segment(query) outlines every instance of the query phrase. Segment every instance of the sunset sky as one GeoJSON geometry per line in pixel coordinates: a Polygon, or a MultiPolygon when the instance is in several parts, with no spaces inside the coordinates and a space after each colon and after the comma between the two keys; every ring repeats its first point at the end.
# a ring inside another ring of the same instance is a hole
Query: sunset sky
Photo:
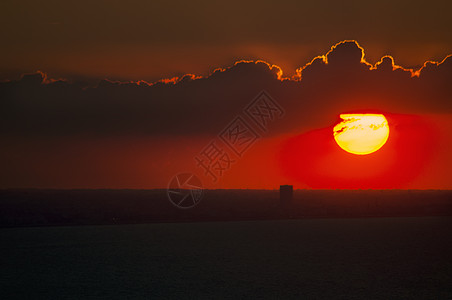
{"type": "Polygon", "coordinates": [[[452,17],[452,2],[448,1],[121,1],[7,1],[0,2],[0,56],[0,102],[1,107],[0,188],[166,188],[171,177],[180,172],[195,172],[207,188],[276,188],[281,184],[292,184],[297,188],[391,188],[452,189],[452,87],[452,17]],[[334,142],[333,129],[344,113],[375,113],[385,115],[389,125],[389,139],[379,151],[361,156],[344,151],[334,142]],[[216,177],[206,172],[200,160],[213,146],[221,150],[215,158],[218,165],[228,166],[223,173],[213,167],[216,177]],[[248,132],[234,148],[227,144],[231,128],[248,132]],[[269,118],[259,119],[253,112],[256,106],[270,103],[269,118]]]}

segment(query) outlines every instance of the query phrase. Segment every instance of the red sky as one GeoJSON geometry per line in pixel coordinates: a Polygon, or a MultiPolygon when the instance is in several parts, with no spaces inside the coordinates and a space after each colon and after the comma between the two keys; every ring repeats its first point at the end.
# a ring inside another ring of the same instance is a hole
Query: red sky
{"type": "Polygon", "coordinates": [[[281,184],[292,184],[300,188],[451,188],[452,112],[450,81],[452,77],[451,2],[443,0],[379,1],[256,1],[104,1],[7,1],[0,2],[0,57],[0,103],[1,107],[0,188],[32,187],[45,188],[162,188],[177,172],[193,172],[198,174],[207,188],[276,188],[281,184]],[[344,111],[382,111],[392,120],[390,140],[380,151],[366,157],[358,157],[344,152],[335,145],[331,128],[344,111]],[[213,140],[235,161],[216,183],[197,164],[195,158],[213,140]],[[240,157],[221,141],[221,132],[239,116],[259,137],[240,157]],[[263,128],[259,127],[244,110],[263,89],[284,112],[263,128]]]}
{"type": "Polygon", "coordinates": [[[17,140],[3,147],[0,151],[4,167],[1,176],[2,187],[89,188],[165,188],[171,177],[180,172],[193,172],[199,176],[206,188],[278,188],[279,184],[292,184],[297,188],[405,188],[428,189],[451,189],[450,171],[452,167],[450,152],[452,148],[452,140],[449,134],[452,129],[451,115],[431,115],[419,117],[440,126],[439,128],[427,128],[437,135],[435,141],[431,141],[429,136],[408,131],[407,143],[403,146],[395,146],[389,142],[382,149],[367,157],[361,157],[346,153],[334,144],[331,126],[293,136],[286,135],[260,139],[240,158],[231,167],[216,183],[199,168],[193,158],[213,139],[209,138],[123,138],[78,138],[26,140],[17,140]],[[309,148],[302,151],[297,147],[299,142],[308,143],[309,148]],[[362,181],[354,184],[350,178],[362,177],[362,181]],[[426,147],[424,143],[436,142],[426,147]]]}
{"type": "Polygon", "coordinates": [[[194,172],[201,178],[206,188],[276,188],[285,182],[299,188],[391,188],[451,189],[449,172],[452,162],[449,154],[452,149],[450,130],[452,129],[449,80],[452,68],[450,57],[440,63],[428,63],[420,70],[411,70],[395,65],[389,56],[373,66],[366,62],[364,50],[354,40],[336,44],[327,54],[315,59],[299,71],[300,78],[282,79],[278,67],[261,62],[241,62],[231,68],[220,70],[206,78],[189,77],[172,82],[153,85],[104,81],[91,88],[61,81],[53,81],[41,73],[24,76],[21,80],[2,83],[2,92],[7,95],[2,135],[5,142],[0,151],[3,162],[1,187],[80,188],[164,188],[171,177],[180,172],[194,172]],[[381,150],[366,156],[358,156],[342,151],[334,141],[332,128],[341,112],[365,112],[376,110],[384,113],[390,124],[390,138],[381,150]],[[221,138],[223,130],[239,116],[257,136],[255,141],[242,153],[234,153],[221,138]],[[216,170],[216,180],[194,161],[213,140],[232,162],[222,173],[216,170]],[[246,107],[254,107],[253,100],[263,89],[280,111],[261,128],[246,113],[246,107]]]}

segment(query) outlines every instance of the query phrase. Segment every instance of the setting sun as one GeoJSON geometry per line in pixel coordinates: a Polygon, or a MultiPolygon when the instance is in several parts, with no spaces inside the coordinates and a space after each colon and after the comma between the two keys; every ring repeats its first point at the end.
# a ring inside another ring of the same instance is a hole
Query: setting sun
{"type": "Polygon", "coordinates": [[[334,138],[338,145],[344,150],[350,153],[360,155],[364,155],[372,153],[380,149],[386,142],[389,136],[389,128],[387,120],[383,114],[341,114],[340,117],[343,120],[335,126],[333,130],[334,138]]]}

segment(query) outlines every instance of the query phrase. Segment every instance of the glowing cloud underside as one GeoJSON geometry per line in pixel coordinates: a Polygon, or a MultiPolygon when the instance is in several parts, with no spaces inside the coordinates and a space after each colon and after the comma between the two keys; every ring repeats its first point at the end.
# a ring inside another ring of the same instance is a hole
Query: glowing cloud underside
{"type": "Polygon", "coordinates": [[[343,121],[334,126],[333,132],[335,141],[344,150],[350,153],[360,155],[364,155],[372,153],[380,149],[386,142],[389,136],[389,128],[387,120],[383,114],[341,114],[340,117],[343,121]]]}

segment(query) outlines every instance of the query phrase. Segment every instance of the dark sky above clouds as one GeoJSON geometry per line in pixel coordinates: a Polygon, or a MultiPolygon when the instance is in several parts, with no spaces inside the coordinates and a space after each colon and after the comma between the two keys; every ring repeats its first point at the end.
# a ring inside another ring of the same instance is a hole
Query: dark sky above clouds
{"type": "Polygon", "coordinates": [[[0,79],[18,78],[19,74],[42,70],[54,77],[75,78],[103,78],[127,80],[154,80],[191,73],[205,76],[216,68],[228,66],[238,59],[261,59],[280,66],[287,76],[293,75],[296,68],[304,65],[313,57],[327,52],[331,45],[345,39],[356,39],[365,48],[368,60],[375,64],[384,54],[394,55],[396,63],[406,66],[417,66],[428,60],[442,60],[452,47],[452,39],[450,34],[452,2],[444,0],[356,1],[351,0],[337,1],[259,0],[205,1],[162,0],[150,1],[135,0],[127,1],[80,0],[76,1],[25,1],[5,0],[0,3],[0,23],[1,56],[0,79]]]}

